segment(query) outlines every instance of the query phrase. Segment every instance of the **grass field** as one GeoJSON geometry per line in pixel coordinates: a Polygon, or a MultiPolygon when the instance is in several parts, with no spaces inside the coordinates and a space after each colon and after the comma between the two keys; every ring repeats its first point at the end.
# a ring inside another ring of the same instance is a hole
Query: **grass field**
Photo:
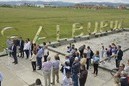
{"type": "Polygon", "coordinates": [[[61,29],[61,37],[71,37],[72,28],[72,24],[77,22],[82,23],[85,31],[84,32],[86,35],[87,22],[92,22],[105,20],[109,20],[124,19],[123,27],[128,28],[129,28],[129,10],[108,9],[95,10],[83,9],[64,8],[2,8],[1,6],[0,11],[0,30],[5,27],[9,26],[17,28],[17,32],[14,30],[10,30],[5,33],[6,36],[1,36],[0,34],[0,45],[4,47],[5,47],[5,43],[7,36],[14,35],[14,34],[17,35],[22,36],[25,40],[25,38],[29,38],[33,39],[34,36],[39,26],[43,26],[46,33],[45,34],[43,30],[40,36],[46,36],[47,34],[47,39],[43,40],[46,41],[52,41],[56,40],[56,25],[59,24],[61,29]]]}

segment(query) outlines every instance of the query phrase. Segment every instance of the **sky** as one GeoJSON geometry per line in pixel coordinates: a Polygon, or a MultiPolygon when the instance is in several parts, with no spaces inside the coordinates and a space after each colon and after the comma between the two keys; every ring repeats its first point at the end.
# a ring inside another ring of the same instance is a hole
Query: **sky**
{"type": "Polygon", "coordinates": [[[120,3],[129,3],[129,0],[0,0],[1,1],[58,1],[71,2],[77,3],[82,2],[107,2],[120,3]]]}

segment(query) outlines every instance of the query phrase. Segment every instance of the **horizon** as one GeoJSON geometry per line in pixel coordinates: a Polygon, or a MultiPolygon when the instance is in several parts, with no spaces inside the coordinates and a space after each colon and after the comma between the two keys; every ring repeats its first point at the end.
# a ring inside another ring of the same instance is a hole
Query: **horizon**
{"type": "Polygon", "coordinates": [[[100,1],[96,0],[0,0],[0,2],[5,2],[18,1],[39,1],[50,2],[54,2],[58,1],[65,2],[76,3],[89,2],[96,2],[100,3],[104,2],[111,3],[125,3],[129,4],[129,0],[128,1],[124,0],[98,0],[100,1]]]}

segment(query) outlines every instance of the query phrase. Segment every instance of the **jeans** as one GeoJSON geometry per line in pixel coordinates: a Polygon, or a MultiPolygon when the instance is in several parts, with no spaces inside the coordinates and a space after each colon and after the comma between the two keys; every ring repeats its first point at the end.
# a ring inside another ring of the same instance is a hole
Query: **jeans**
{"type": "Polygon", "coordinates": [[[37,63],[39,67],[40,70],[42,67],[42,57],[37,57],[37,63]]]}
{"type": "Polygon", "coordinates": [[[73,73],[72,78],[73,82],[73,86],[78,86],[78,74],[73,73]]]}
{"type": "Polygon", "coordinates": [[[29,57],[29,50],[25,50],[26,56],[28,60],[29,57]]]}

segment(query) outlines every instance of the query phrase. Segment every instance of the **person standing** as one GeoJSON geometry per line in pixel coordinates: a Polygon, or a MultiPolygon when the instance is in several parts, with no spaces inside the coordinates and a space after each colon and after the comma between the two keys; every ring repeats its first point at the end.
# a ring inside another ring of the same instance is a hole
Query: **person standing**
{"type": "Polygon", "coordinates": [[[13,42],[12,49],[12,55],[14,59],[14,63],[13,61],[14,64],[18,64],[18,61],[16,53],[17,55],[17,47],[15,43],[15,39],[13,42]]]}
{"type": "Polygon", "coordinates": [[[83,46],[79,47],[80,57],[82,58],[83,57],[83,53],[85,48],[85,45],[81,45],[83,46]]]}
{"type": "Polygon", "coordinates": [[[45,86],[50,86],[51,82],[51,72],[53,64],[52,63],[50,60],[50,57],[48,57],[47,60],[47,62],[44,62],[42,66],[43,73],[45,82],[45,86]]]}
{"type": "Polygon", "coordinates": [[[123,51],[121,50],[121,46],[118,46],[118,49],[116,59],[116,68],[119,68],[120,62],[122,59],[123,55],[123,51]]]}
{"type": "Polygon", "coordinates": [[[41,46],[37,53],[37,63],[39,67],[38,70],[41,70],[42,66],[42,59],[44,52],[44,50],[41,46]]]}
{"type": "Polygon", "coordinates": [[[3,86],[1,84],[3,80],[3,76],[1,72],[0,73],[0,86],[3,86]]]}
{"type": "Polygon", "coordinates": [[[84,54],[86,54],[87,58],[87,63],[86,61],[87,67],[87,71],[89,69],[91,58],[91,50],[89,46],[88,45],[86,49],[84,49],[84,54]]]}
{"type": "Polygon", "coordinates": [[[78,75],[80,71],[80,65],[79,58],[77,57],[75,57],[75,59],[72,65],[72,79],[74,83],[74,86],[78,86],[79,85],[78,78],[79,80],[78,75]]]}
{"type": "Polygon", "coordinates": [[[23,51],[24,47],[24,39],[23,41],[22,37],[20,37],[19,42],[19,47],[20,53],[20,57],[24,58],[24,49],[23,51]]]}
{"type": "Polygon", "coordinates": [[[44,62],[48,61],[47,60],[48,55],[49,56],[48,46],[46,44],[44,47],[44,62]]]}
{"type": "Polygon", "coordinates": [[[54,55],[56,56],[54,58],[56,59],[52,62],[53,64],[53,71],[52,72],[53,80],[52,84],[55,85],[55,75],[57,77],[57,81],[56,79],[57,83],[59,83],[59,69],[60,59],[58,55],[54,55]]]}
{"type": "Polygon", "coordinates": [[[81,65],[80,70],[80,74],[79,78],[80,86],[85,86],[86,81],[88,73],[87,69],[86,69],[85,65],[81,65]]]}
{"type": "Polygon", "coordinates": [[[31,58],[31,62],[33,70],[34,71],[36,71],[36,62],[37,52],[35,51],[33,51],[33,54],[31,58]]]}
{"type": "Polygon", "coordinates": [[[13,42],[9,37],[6,42],[8,53],[8,54],[11,58],[11,48],[13,44],[13,42]]]}
{"type": "Polygon", "coordinates": [[[24,46],[24,50],[26,54],[26,59],[30,58],[29,57],[29,53],[30,45],[26,39],[24,46]]]}
{"type": "Polygon", "coordinates": [[[96,51],[96,53],[94,57],[93,58],[93,64],[94,70],[93,75],[94,73],[96,77],[98,74],[98,67],[100,59],[99,55],[99,51],[96,51]]]}

